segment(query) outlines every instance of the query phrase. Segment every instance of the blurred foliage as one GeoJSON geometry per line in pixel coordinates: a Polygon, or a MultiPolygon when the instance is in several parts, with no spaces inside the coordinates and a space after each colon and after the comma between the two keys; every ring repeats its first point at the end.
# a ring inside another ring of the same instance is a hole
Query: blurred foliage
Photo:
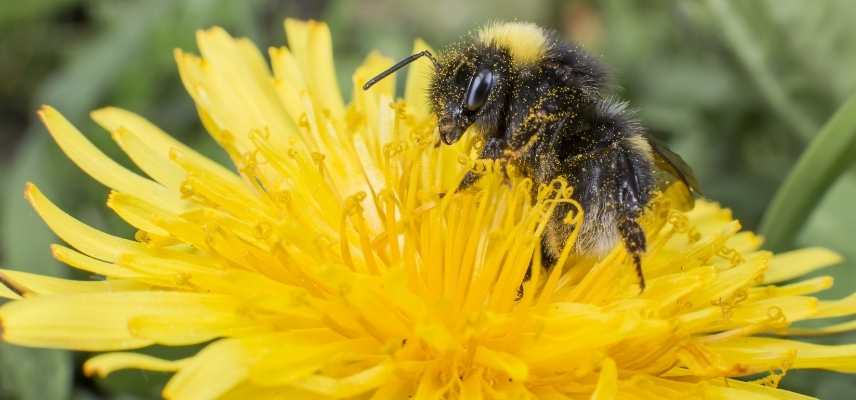
{"type": "MultiPolygon", "coordinates": [[[[658,0],[639,2],[624,0],[580,1],[541,0],[535,1],[374,0],[370,1],[170,0],[35,0],[26,2],[5,1],[0,8],[0,184],[0,253],[4,266],[59,276],[73,273],[51,260],[47,245],[56,240],[23,201],[21,193],[25,181],[36,181],[60,206],[93,225],[126,235],[132,232],[103,206],[107,191],[84,176],[63,157],[34,118],[34,111],[45,102],[57,107],[107,153],[127,162],[106,134],[87,120],[87,111],[108,104],[135,110],[215,159],[225,159],[199,126],[190,98],[184,94],[172,61],[172,48],[195,49],[193,31],[204,26],[222,25],[234,34],[251,37],[262,48],[285,43],[280,21],[285,17],[326,19],[332,26],[340,86],[348,94],[351,70],[375,47],[394,58],[408,54],[413,38],[421,36],[438,48],[487,21],[501,19],[529,20],[554,28],[603,58],[613,70],[615,94],[630,101],[651,131],[671,144],[697,170],[706,196],[730,206],[748,229],[756,229],[775,193],[810,142],[856,88],[856,9],[850,0],[830,0],[808,4],[801,0],[705,1],[658,0]]],[[[837,287],[828,295],[840,297],[856,290],[856,248],[852,239],[856,224],[853,200],[856,196],[856,177],[850,170],[856,155],[841,135],[853,137],[845,126],[832,133],[834,147],[815,150],[814,161],[835,156],[835,162],[808,163],[780,193],[780,204],[792,197],[804,199],[787,208],[788,230],[773,227],[777,246],[824,245],[843,253],[849,262],[833,271],[837,287]]],[[[0,399],[140,399],[157,397],[166,375],[132,371],[94,382],[79,375],[83,355],[59,351],[1,347],[0,352],[0,399]]],[[[843,399],[856,388],[855,378],[839,374],[801,372],[786,377],[785,386],[828,399],[843,399]]],[[[175,358],[181,350],[156,348],[149,351],[175,358]]],[[[825,339],[834,342],[856,341],[852,334],[825,339]]],[[[847,107],[840,119],[854,121],[853,107],[847,107]]]]}

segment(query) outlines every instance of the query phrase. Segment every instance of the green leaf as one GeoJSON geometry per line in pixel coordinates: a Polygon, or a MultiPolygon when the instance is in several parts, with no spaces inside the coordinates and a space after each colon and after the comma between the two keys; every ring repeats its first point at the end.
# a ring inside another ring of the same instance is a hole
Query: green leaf
{"type": "Polygon", "coordinates": [[[844,260],[842,265],[823,271],[819,274],[833,276],[835,284],[832,288],[821,293],[822,297],[828,299],[836,299],[848,296],[853,293],[856,286],[856,246],[853,246],[853,234],[856,223],[856,215],[853,211],[853,200],[856,196],[856,176],[848,173],[833,184],[816,209],[795,238],[796,247],[824,246],[841,254],[844,260]]]}
{"type": "Polygon", "coordinates": [[[856,146],[856,95],[854,95],[835,113],[801,156],[778,191],[763,217],[760,231],[767,239],[767,247],[776,250],[785,249],[793,240],[829,188],[853,161],[853,151],[856,146]]]}
{"type": "Polygon", "coordinates": [[[756,36],[751,34],[743,20],[745,19],[732,8],[732,2],[727,0],[708,0],[707,3],[722,29],[722,33],[739,60],[750,74],[772,109],[798,133],[803,139],[810,139],[815,130],[815,123],[802,109],[795,104],[789,95],[776,78],[765,58],[765,52],[763,48],[758,42],[756,36]]]}

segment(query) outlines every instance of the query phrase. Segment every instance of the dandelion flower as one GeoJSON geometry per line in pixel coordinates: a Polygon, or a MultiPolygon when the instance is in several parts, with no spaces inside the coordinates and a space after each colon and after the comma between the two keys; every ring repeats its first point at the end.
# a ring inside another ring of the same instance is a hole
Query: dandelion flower
{"type": "MultiPolygon", "coordinates": [[[[643,260],[649,288],[640,293],[631,260],[620,245],[600,260],[571,255],[573,234],[557,267],[547,271],[535,267],[529,281],[523,278],[538,249],[540,233],[556,204],[571,202],[572,189],[562,181],[531,191],[531,182],[517,177],[506,183],[496,165],[473,161],[473,140],[436,147],[436,127],[423,98],[429,65],[412,65],[403,99],[395,100],[392,79],[368,91],[356,90],[371,76],[389,66],[392,60],[372,52],[353,76],[353,100],[345,104],[335,78],[329,29],[320,22],[285,21],[289,47],[270,49],[270,68],[254,45],[216,28],[198,33],[200,56],[175,51],[179,72],[206,129],[232,159],[236,172],[210,161],[135,114],[116,108],[99,109],[92,114],[146,176],[137,174],[106,157],[57,111],[47,106],[38,113],[59,146],[78,167],[112,190],[106,204],[138,232],[132,240],[96,230],[62,211],[31,184],[25,196],[48,225],[69,246],[53,245],[53,255],[67,265],[105,278],[79,282],[2,269],[2,295],[13,300],[0,308],[3,341],[19,345],[101,352],[84,364],[86,374],[100,376],[125,368],[175,372],[162,394],[173,399],[235,398],[520,399],[713,398],[798,399],[804,396],[776,388],[785,371],[804,367],[856,373],[856,345],[824,346],[783,338],[787,333],[824,334],[854,329],[852,321],[813,330],[792,327],[798,321],[856,314],[856,297],[823,302],[810,295],[832,286],[828,276],[780,284],[839,261],[838,255],[817,247],[776,255],[760,250],[760,238],[741,229],[727,210],[701,199],[689,213],[676,210],[671,189],[662,194],[642,219],[651,244],[643,260]],[[169,361],[128,351],[154,345],[204,345],[196,355],[169,361]],[[455,194],[456,184],[471,167],[484,175],[476,190],[455,194]]],[[[579,226],[584,210],[578,209],[567,222],[579,226]]]]}

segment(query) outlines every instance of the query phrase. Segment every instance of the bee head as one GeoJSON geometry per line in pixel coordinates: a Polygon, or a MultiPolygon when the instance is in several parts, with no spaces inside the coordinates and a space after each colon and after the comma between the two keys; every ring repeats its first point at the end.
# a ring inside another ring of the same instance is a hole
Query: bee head
{"type": "Polygon", "coordinates": [[[507,52],[499,48],[475,42],[467,42],[450,47],[437,60],[429,51],[423,51],[405,58],[368,81],[363,86],[364,90],[410,63],[424,56],[431,60],[435,67],[429,90],[429,95],[434,114],[438,117],[438,127],[442,141],[448,145],[456,142],[469,127],[475,123],[483,132],[494,133],[506,102],[505,88],[509,85],[505,83],[511,71],[510,64],[510,57],[507,52]]]}
{"type": "Polygon", "coordinates": [[[365,89],[397,70],[419,58],[425,56],[431,60],[434,66],[428,94],[433,113],[437,116],[439,134],[442,141],[447,144],[456,143],[470,126],[475,127],[483,137],[499,137],[504,135],[507,116],[511,115],[512,92],[539,90],[536,86],[522,81],[522,77],[547,76],[538,72],[546,68],[553,69],[551,81],[576,87],[584,94],[596,94],[603,79],[595,63],[573,48],[557,48],[555,35],[531,23],[514,22],[488,24],[466,39],[449,47],[436,58],[426,50],[405,58],[366,83],[365,89]]]}
{"type": "Polygon", "coordinates": [[[456,142],[470,126],[475,125],[483,134],[490,135],[496,132],[502,111],[506,108],[508,80],[511,72],[509,64],[508,55],[498,49],[474,43],[466,43],[454,46],[443,53],[431,81],[429,96],[433,110],[438,119],[438,128],[441,140],[448,145],[456,142]]]}

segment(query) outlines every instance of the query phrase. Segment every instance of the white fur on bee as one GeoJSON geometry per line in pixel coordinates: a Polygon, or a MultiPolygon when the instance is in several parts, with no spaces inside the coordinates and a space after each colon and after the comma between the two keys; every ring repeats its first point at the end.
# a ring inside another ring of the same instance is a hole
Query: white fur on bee
{"type": "Polygon", "coordinates": [[[617,228],[617,220],[615,211],[609,207],[601,207],[595,203],[585,211],[583,224],[579,227],[575,227],[554,218],[546,230],[546,243],[551,254],[559,256],[572,229],[581,229],[575,243],[573,251],[577,254],[585,254],[600,257],[605,255],[620,241],[620,234],[617,228]]]}
{"type": "Polygon", "coordinates": [[[650,164],[654,162],[653,150],[647,139],[640,134],[635,134],[624,139],[627,144],[635,150],[637,154],[643,155],[650,164]]]}
{"type": "Polygon", "coordinates": [[[618,225],[615,211],[608,207],[602,207],[595,205],[589,207],[585,215],[584,221],[581,227],[581,231],[575,244],[575,252],[580,253],[592,254],[599,257],[604,255],[617,245],[620,238],[620,233],[617,227],[618,225]]]}

